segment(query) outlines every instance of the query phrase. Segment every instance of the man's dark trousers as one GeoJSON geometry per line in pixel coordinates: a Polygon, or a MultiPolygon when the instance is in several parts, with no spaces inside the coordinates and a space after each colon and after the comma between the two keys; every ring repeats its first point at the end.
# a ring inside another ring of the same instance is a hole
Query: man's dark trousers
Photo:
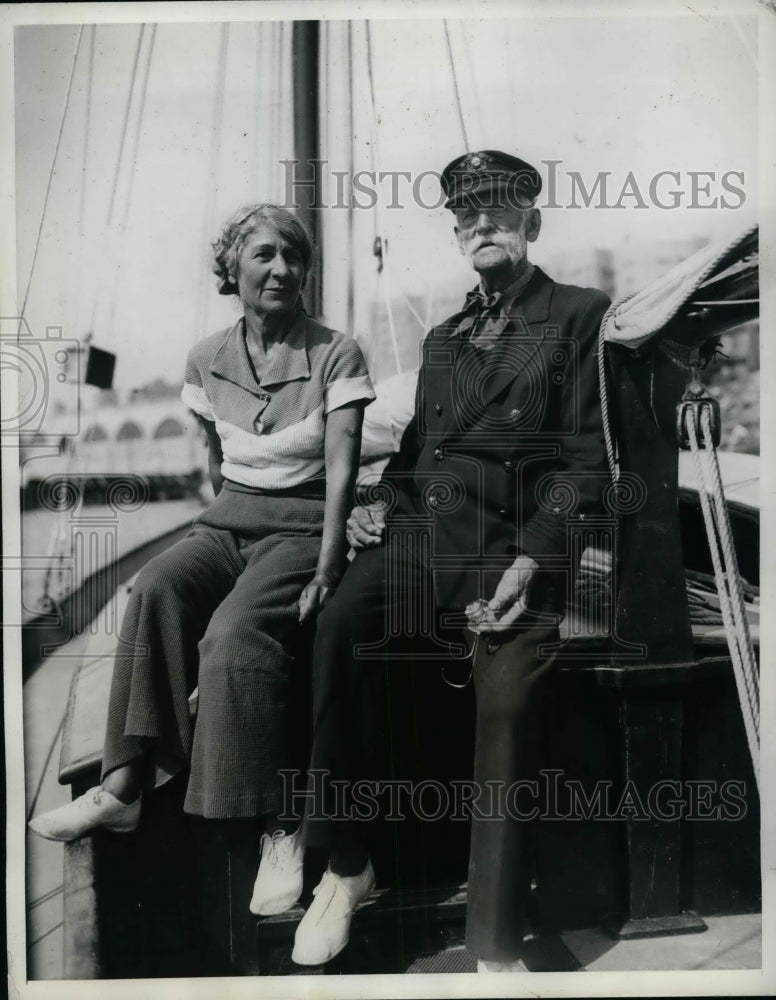
{"type": "MultiPolygon", "coordinates": [[[[431,575],[424,562],[422,536],[416,531],[388,526],[384,544],[358,553],[335,593],[318,618],[313,660],[314,738],[310,769],[327,771],[330,778],[348,781],[387,776],[379,773],[388,741],[405,739],[404,733],[392,733],[385,712],[385,671],[402,659],[411,659],[423,653],[462,659],[472,644],[459,627],[443,627],[434,599],[431,575]]],[[[480,637],[472,661],[477,708],[474,771],[475,789],[483,789],[472,819],[466,938],[467,948],[483,960],[511,961],[521,954],[532,867],[531,840],[534,824],[516,817],[516,806],[527,809],[523,797],[513,803],[502,794],[491,806],[492,782],[504,790],[533,775],[539,759],[536,704],[542,679],[551,667],[553,656],[540,656],[539,647],[559,641],[555,624],[531,625],[516,629],[497,646],[480,637]]],[[[312,818],[308,809],[305,838],[309,846],[345,846],[359,835],[359,823],[312,818]]],[[[319,809],[330,814],[333,802],[325,799],[317,803],[319,809]]],[[[427,726],[444,726],[444,720],[427,719],[427,726]]]]}

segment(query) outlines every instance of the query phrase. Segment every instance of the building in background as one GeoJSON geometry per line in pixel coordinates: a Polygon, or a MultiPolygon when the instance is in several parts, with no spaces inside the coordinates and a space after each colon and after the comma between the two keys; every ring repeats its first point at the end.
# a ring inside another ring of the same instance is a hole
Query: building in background
{"type": "Polygon", "coordinates": [[[158,381],[148,386],[134,390],[125,399],[113,390],[94,390],[87,404],[81,407],[79,433],[73,435],[70,414],[63,412],[47,421],[45,438],[31,438],[22,450],[22,511],[35,510],[56,490],[56,482],[76,483],[85,503],[105,503],[105,491],[130,477],[139,477],[147,481],[150,501],[198,495],[207,473],[207,450],[202,429],[197,419],[180,399],[179,388],[158,381]],[[58,423],[66,430],[61,434],[57,453],[46,443],[57,438],[58,423]]]}

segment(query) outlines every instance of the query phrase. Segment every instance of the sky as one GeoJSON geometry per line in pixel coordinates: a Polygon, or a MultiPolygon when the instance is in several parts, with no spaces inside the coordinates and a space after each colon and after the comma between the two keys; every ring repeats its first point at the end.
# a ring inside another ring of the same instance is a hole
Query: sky
{"type": "MultiPolygon", "coordinates": [[[[559,161],[555,168],[558,207],[546,207],[534,259],[543,264],[554,254],[698,235],[711,237],[740,228],[757,215],[758,96],[756,23],[749,17],[619,17],[450,20],[447,24],[455,81],[442,19],[370,21],[374,105],[369,82],[366,21],[352,22],[353,143],[348,108],[347,22],[329,22],[323,35],[321,91],[323,154],[332,170],[354,170],[437,171],[467,148],[510,150],[538,167],[547,181],[549,161],[559,161]],[[609,204],[617,201],[630,172],[647,205],[625,196],[619,208],[569,206],[572,170],[590,188],[599,172],[608,171],[609,204]],[[740,194],[726,193],[731,208],[690,208],[692,170],[714,174],[698,204],[726,195],[720,180],[728,172],[740,194]],[[682,191],[679,208],[660,208],[649,196],[649,183],[661,171],[679,171],[659,188],[664,204],[673,188],[682,191]]],[[[125,389],[160,377],[179,382],[186,352],[196,340],[234,321],[238,305],[218,295],[208,262],[208,246],[226,217],[242,204],[284,198],[284,172],[278,161],[293,156],[290,78],[290,24],[235,22],[159,25],[142,33],[139,24],[98,25],[94,37],[92,86],[87,86],[93,30],[84,27],[64,124],[62,114],[80,28],[70,25],[18,27],[15,42],[17,283],[21,303],[29,282],[26,316],[36,335],[52,324],[76,340],[93,330],[95,345],[117,353],[116,384],[125,389]],[[62,132],[34,266],[32,262],[60,124],[62,132]],[[138,67],[122,145],[123,126],[136,51],[138,67]],[[219,52],[224,52],[225,76],[219,85],[219,52]]],[[[385,294],[433,295],[460,283],[461,296],[474,282],[455,245],[450,212],[413,203],[402,179],[402,208],[390,210],[391,186],[378,186],[378,207],[354,212],[352,246],[346,210],[326,212],[324,281],[326,320],[341,329],[346,321],[347,283],[352,272],[356,293],[356,332],[367,339],[371,300],[385,294]],[[378,231],[388,242],[385,272],[378,278],[371,246],[378,231]]],[[[438,190],[430,177],[421,190],[428,206],[438,190]]]]}

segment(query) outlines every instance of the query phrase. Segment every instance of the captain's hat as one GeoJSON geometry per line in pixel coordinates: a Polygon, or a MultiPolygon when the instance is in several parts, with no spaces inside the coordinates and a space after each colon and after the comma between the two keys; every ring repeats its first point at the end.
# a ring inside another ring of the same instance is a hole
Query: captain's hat
{"type": "Polygon", "coordinates": [[[535,168],[519,158],[494,149],[468,153],[453,160],[445,167],[440,178],[442,188],[446,196],[445,207],[454,211],[461,206],[464,197],[476,195],[476,201],[484,207],[509,207],[520,208],[532,203],[541,191],[542,183],[541,177],[535,168]]]}

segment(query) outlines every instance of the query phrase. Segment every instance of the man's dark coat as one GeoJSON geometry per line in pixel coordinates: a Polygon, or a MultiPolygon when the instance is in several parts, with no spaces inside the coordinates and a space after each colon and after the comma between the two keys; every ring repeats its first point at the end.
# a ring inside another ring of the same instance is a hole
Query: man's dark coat
{"type": "Polygon", "coordinates": [[[400,447],[383,473],[382,486],[396,495],[391,523],[410,517],[430,529],[430,560],[439,607],[459,611],[474,598],[491,598],[502,573],[520,552],[532,556],[544,571],[531,606],[561,609],[565,580],[574,574],[569,528],[600,512],[602,493],[608,481],[600,405],[597,354],[599,326],[610,299],[598,290],[554,283],[538,266],[527,286],[511,306],[510,321],[490,351],[475,348],[456,329],[464,314],[460,312],[430,331],[425,340],[417,390],[415,415],[405,430],[400,447]]]}

